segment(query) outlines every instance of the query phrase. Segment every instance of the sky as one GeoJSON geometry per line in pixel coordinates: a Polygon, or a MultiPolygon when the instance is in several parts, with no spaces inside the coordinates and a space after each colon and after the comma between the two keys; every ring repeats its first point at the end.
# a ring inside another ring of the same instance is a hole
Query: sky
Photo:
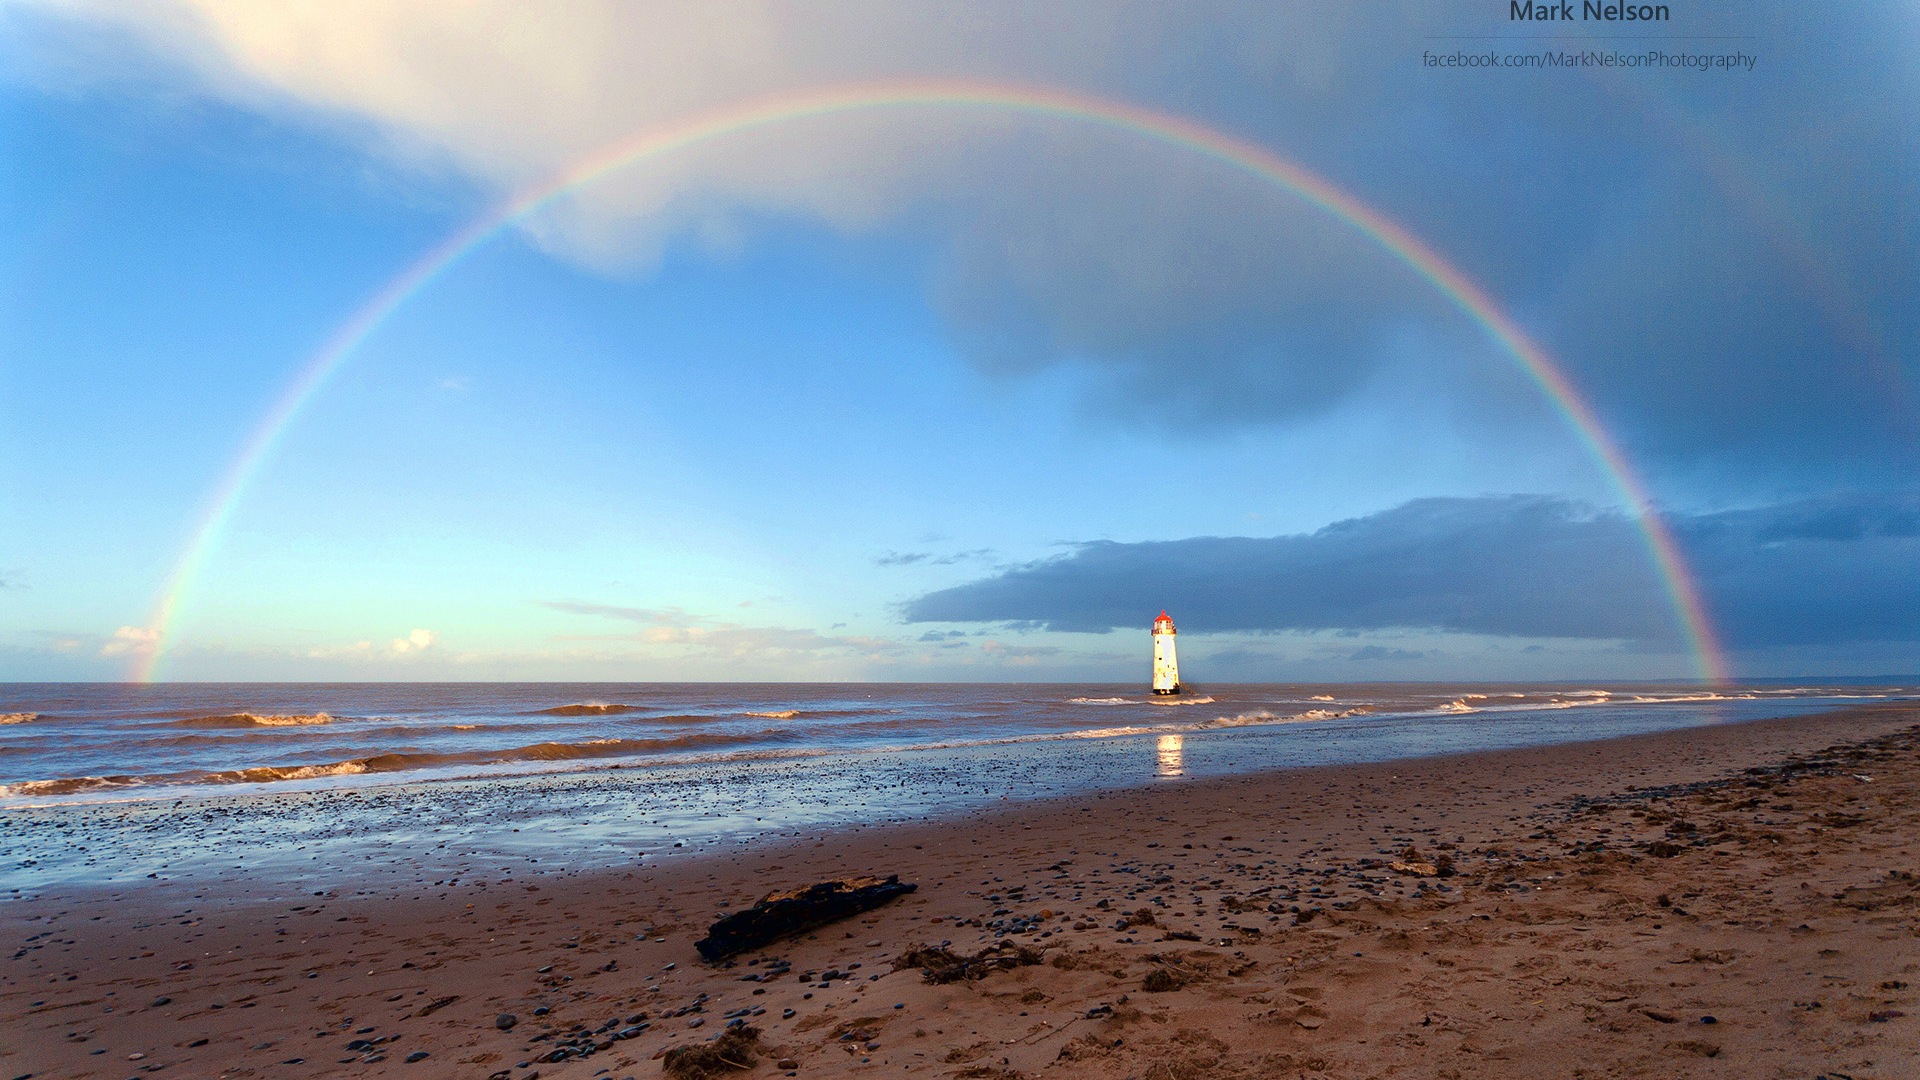
{"type": "Polygon", "coordinates": [[[1920,672],[1920,125],[1920,10],[1909,4],[1675,3],[1665,24],[1515,25],[1495,2],[1337,4],[517,3],[0,1],[0,680],[1145,680],[1153,615],[1175,616],[1188,681],[1539,680],[1912,676],[1920,672]],[[1612,65],[1538,67],[1546,50],[1613,56],[1612,65]],[[1521,354],[1530,348],[1566,387],[1560,399],[1521,354]],[[1646,53],[1734,61],[1644,63],[1646,53]]]}

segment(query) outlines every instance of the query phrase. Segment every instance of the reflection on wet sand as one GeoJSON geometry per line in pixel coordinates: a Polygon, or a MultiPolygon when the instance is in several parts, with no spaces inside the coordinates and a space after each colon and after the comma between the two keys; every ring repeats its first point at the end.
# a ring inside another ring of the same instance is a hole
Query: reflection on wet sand
{"type": "Polygon", "coordinates": [[[1160,778],[1178,777],[1184,774],[1183,743],[1183,736],[1179,734],[1171,734],[1158,737],[1156,752],[1156,776],[1160,778]]]}

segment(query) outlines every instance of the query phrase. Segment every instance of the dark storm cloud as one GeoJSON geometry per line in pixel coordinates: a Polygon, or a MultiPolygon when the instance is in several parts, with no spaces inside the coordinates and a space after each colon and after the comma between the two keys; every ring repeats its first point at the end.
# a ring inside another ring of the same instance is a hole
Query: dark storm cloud
{"type": "MultiPolygon", "coordinates": [[[[1554,354],[1642,463],[1655,470],[1711,464],[1721,479],[1814,491],[1885,482],[1920,465],[1920,130],[1910,119],[1920,102],[1912,80],[1892,77],[1916,62],[1914,40],[1892,30],[1896,8],[1863,4],[1804,19],[1792,5],[1741,5],[1737,11],[1689,11],[1688,33],[1746,35],[1760,62],[1747,74],[1611,70],[1506,72],[1425,70],[1418,61],[1422,33],[1487,33],[1486,13],[1386,4],[1348,6],[1307,20],[1269,9],[1211,40],[1220,60],[1203,73],[1147,64],[1137,84],[1160,104],[1216,123],[1293,158],[1397,219],[1476,280],[1554,354]],[[1835,57],[1813,78],[1794,57],[1835,57]],[[1791,41],[1753,28],[1794,25],[1791,41]]],[[[1295,197],[1182,155],[1051,130],[1033,150],[999,165],[1004,181],[970,197],[935,297],[961,342],[990,371],[1082,368],[1090,399],[1119,418],[1189,434],[1306,419],[1364,391],[1409,326],[1496,369],[1508,364],[1463,316],[1364,237],[1295,197]]]]}
{"type": "MultiPolygon", "coordinates": [[[[1422,499],[1367,517],[1336,523],[1310,534],[1260,538],[1206,537],[1142,543],[1093,542],[1060,556],[916,598],[903,608],[907,621],[1028,623],[1054,630],[1096,632],[1137,625],[1161,605],[1176,604],[1188,632],[1425,629],[1523,637],[1611,639],[1667,646],[1677,641],[1671,604],[1653,574],[1644,539],[1629,518],[1547,496],[1422,499]]],[[[1718,628],[1732,648],[1920,638],[1920,496],[1871,494],[1708,515],[1670,517],[1702,585],[1718,628]]]]}
{"type": "Polygon", "coordinates": [[[1825,498],[1781,506],[1711,515],[1679,521],[1683,542],[1698,572],[1710,607],[1732,646],[1743,647],[1883,641],[1920,641],[1920,494],[1825,498]]]}
{"type": "Polygon", "coordinates": [[[1429,655],[1427,651],[1368,645],[1355,650],[1348,654],[1346,659],[1355,662],[1370,662],[1416,660],[1425,658],[1429,655]]]}
{"type": "Polygon", "coordinates": [[[1093,376],[1083,382],[1090,404],[1110,415],[1190,434],[1309,418],[1354,394],[1379,367],[1392,341],[1410,324],[1464,331],[1439,295],[1352,228],[1298,198],[1231,168],[1111,132],[1047,129],[1027,153],[1009,157],[996,184],[967,195],[933,294],[961,346],[981,368],[998,375],[1022,375],[1068,365],[1093,376]]]}
{"type": "Polygon", "coordinates": [[[1670,635],[1670,618],[1648,574],[1645,551],[1629,521],[1549,497],[1511,496],[1485,499],[1424,499],[1369,517],[1336,523],[1311,534],[1263,538],[1207,537],[1144,543],[1093,542],[1062,556],[920,597],[906,606],[908,621],[1028,621],[1056,630],[1099,631],[1140,623],[1141,612],[1176,603],[1182,624],[1214,631],[1423,627],[1526,636],[1563,635],[1633,639],[1670,635]]]}

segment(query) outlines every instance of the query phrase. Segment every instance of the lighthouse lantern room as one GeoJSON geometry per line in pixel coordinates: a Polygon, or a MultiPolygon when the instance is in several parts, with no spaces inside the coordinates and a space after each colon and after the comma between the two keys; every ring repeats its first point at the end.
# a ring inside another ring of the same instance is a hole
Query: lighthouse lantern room
{"type": "Polygon", "coordinates": [[[1179,681],[1175,643],[1176,630],[1170,616],[1163,610],[1152,625],[1153,659],[1152,692],[1157,695],[1176,695],[1181,693],[1181,685],[1179,681]]]}

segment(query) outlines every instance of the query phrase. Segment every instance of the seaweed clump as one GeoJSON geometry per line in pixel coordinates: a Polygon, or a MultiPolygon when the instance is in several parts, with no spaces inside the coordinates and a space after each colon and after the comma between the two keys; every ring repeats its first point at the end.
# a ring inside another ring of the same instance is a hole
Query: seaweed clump
{"type": "Polygon", "coordinates": [[[750,1069],[757,1061],[756,1053],[763,1049],[758,1028],[743,1025],[729,1029],[716,1039],[708,1042],[679,1046],[667,1051],[661,1064],[666,1075],[685,1080],[705,1080],[710,1077],[726,1075],[729,1071],[750,1069]]]}
{"type": "Polygon", "coordinates": [[[912,947],[893,960],[894,971],[917,967],[923,969],[924,981],[934,984],[981,980],[994,972],[1042,963],[1042,953],[1039,949],[1002,942],[986,948],[970,956],[959,954],[943,947],[912,947]]]}

